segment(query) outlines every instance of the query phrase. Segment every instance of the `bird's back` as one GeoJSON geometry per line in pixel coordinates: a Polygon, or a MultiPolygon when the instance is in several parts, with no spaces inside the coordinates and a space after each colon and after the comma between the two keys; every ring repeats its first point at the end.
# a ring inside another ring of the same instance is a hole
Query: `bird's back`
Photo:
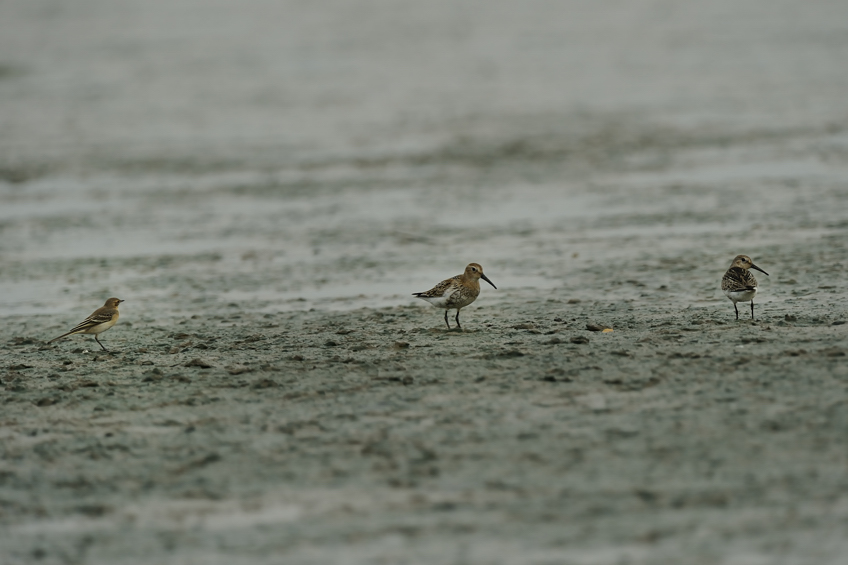
{"type": "Polygon", "coordinates": [[[722,290],[729,291],[755,290],[758,284],[754,276],[749,270],[738,267],[730,267],[723,277],[721,285],[722,290]]]}

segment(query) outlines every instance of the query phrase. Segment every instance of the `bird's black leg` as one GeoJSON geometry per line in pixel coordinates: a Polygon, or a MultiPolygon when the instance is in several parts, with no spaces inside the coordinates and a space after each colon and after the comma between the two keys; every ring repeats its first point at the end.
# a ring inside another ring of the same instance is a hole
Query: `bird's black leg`
{"type": "Polygon", "coordinates": [[[94,337],[97,342],[101,347],[103,350],[104,351],[108,351],[103,345],[99,340],[96,333],[95,335],[94,333],[94,337]]]}
{"type": "Polygon", "coordinates": [[[752,299],[751,301],[751,315],[753,321],[754,319],[754,304],[752,299]]]}
{"type": "Polygon", "coordinates": [[[738,309],[735,302],[733,303],[736,314],[736,320],[740,319],[739,318],[739,314],[738,309]]]}
{"type": "Polygon", "coordinates": [[[447,326],[450,331],[450,326],[448,320],[448,311],[446,308],[444,318],[447,326]]]}
{"type": "Polygon", "coordinates": [[[461,326],[459,320],[459,314],[460,310],[458,308],[455,319],[458,328],[461,329],[461,326]]]}

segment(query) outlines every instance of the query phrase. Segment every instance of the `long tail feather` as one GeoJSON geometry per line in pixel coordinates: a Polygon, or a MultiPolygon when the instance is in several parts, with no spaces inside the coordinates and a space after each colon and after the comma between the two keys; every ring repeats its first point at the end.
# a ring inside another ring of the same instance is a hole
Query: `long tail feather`
{"type": "Polygon", "coordinates": [[[47,342],[48,344],[53,343],[53,342],[63,338],[70,335],[74,333],[75,332],[71,331],[61,335],[47,342]]]}

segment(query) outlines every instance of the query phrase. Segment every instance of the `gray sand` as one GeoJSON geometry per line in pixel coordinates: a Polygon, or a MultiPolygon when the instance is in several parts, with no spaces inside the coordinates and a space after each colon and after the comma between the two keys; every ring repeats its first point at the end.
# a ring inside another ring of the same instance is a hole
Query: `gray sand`
{"type": "Polygon", "coordinates": [[[72,3],[16,0],[0,3],[0,564],[414,564],[845,564],[848,553],[848,111],[848,8],[841,2],[580,3],[511,2],[301,3],[89,0],[72,3]],[[442,312],[412,297],[475,260],[495,283],[461,314],[464,331],[445,331],[442,312]],[[718,287],[723,272],[737,253],[747,253],[772,276],[761,275],[754,322],[742,303],[740,321],[718,287]],[[101,335],[107,354],[87,335],[47,344],[111,297],[125,298],[118,326],[101,335]]]}

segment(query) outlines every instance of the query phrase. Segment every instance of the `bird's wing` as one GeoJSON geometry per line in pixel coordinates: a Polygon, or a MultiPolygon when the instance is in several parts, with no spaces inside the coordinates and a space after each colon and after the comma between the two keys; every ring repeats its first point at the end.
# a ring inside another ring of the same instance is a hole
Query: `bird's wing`
{"type": "Polygon", "coordinates": [[[108,308],[102,307],[93,313],[82,322],[69,331],[69,333],[75,333],[86,330],[104,323],[111,321],[117,312],[117,310],[113,308],[108,308]]]}
{"type": "Polygon", "coordinates": [[[461,274],[441,282],[428,291],[420,293],[416,293],[416,296],[430,298],[445,297],[450,294],[454,294],[450,290],[451,287],[456,287],[456,283],[461,279],[461,274]]]}

